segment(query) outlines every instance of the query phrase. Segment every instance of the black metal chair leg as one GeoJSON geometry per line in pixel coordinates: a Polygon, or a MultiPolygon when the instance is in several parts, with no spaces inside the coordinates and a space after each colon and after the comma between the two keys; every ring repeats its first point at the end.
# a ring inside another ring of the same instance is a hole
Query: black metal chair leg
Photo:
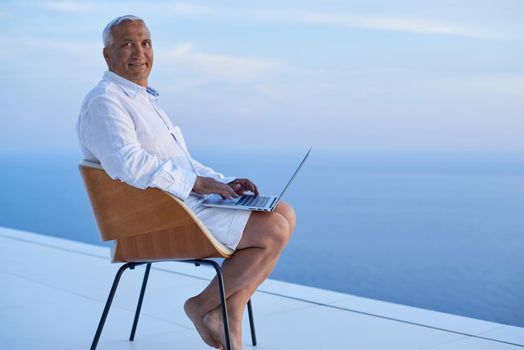
{"type": "Polygon", "coordinates": [[[257,341],[256,336],[254,321],[253,312],[252,308],[251,299],[250,299],[247,304],[249,320],[250,327],[251,333],[252,345],[255,346],[257,345],[257,341]]]}
{"type": "Polygon", "coordinates": [[[139,298],[134,318],[132,329],[131,331],[129,340],[132,341],[134,340],[136,329],[138,322],[140,314],[144,296],[147,284],[150,271],[151,267],[151,263],[147,263],[145,271],[141,289],[139,298]]]}
{"type": "Polygon", "coordinates": [[[231,349],[231,342],[229,330],[229,325],[227,309],[227,301],[225,297],[225,291],[222,273],[220,266],[214,265],[217,272],[217,277],[219,284],[221,302],[221,306],[224,326],[224,333],[226,341],[226,349],[229,350],[231,349]]]}
{"type": "Polygon", "coordinates": [[[107,300],[98,326],[90,349],[95,350],[96,348],[102,331],[108,314],[115,294],[117,288],[120,280],[121,276],[125,270],[129,268],[133,268],[140,263],[126,263],[120,267],[115,277],[107,300]]]}
{"type": "Polygon", "coordinates": [[[212,260],[193,260],[198,267],[198,264],[205,264],[212,265],[215,269],[219,286],[220,297],[221,303],[221,308],[224,326],[224,332],[226,343],[226,350],[231,350],[231,341],[230,337],[228,316],[227,309],[227,303],[225,295],[225,291],[222,272],[221,268],[219,264],[212,260]]]}

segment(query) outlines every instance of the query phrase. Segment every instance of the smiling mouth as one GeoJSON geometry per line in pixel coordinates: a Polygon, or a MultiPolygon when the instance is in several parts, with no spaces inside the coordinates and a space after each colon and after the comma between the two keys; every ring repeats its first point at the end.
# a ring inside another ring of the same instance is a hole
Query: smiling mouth
{"type": "Polygon", "coordinates": [[[139,64],[135,63],[131,63],[128,65],[132,68],[140,68],[144,67],[144,68],[146,67],[146,63],[141,63],[139,64]]]}

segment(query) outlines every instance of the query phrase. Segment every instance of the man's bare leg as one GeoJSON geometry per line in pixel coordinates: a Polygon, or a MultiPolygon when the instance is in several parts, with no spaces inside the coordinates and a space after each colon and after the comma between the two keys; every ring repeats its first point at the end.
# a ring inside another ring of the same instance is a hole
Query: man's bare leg
{"type": "MultiPolygon", "coordinates": [[[[274,267],[295,226],[295,217],[292,208],[285,203],[281,203],[273,213],[253,213],[245,228],[243,236],[237,248],[237,252],[229,259],[225,260],[222,268],[226,287],[226,298],[228,298],[228,312],[230,316],[231,333],[234,334],[234,344],[241,347],[241,320],[245,305],[258,286],[265,280],[274,267]]],[[[215,278],[203,292],[187,301],[184,307],[188,315],[206,343],[212,346],[218,341],[223,344],[223,326],[219,309],[218,286],[215,278]]]]}
{"type": "MultiPolygon", "coordinates": [[[[234,328],[238,328],[236,333],[241,334],[241,324],[243,315],[246,305],[258,287],[270,274],[278,261],[279,256],[270,264],[268,264],[267,269],[262,273],[258,279],[245,288],[239,290],[227,299],[228,310],[228,314],[230,321],[230,325],[234,332],[234,328]]],[[[286,218],[290,226],[290,234],[293,233],[296,223],[295,215],[293,209],[285,203],[280,203],[275,210],[275,211],[286,218]]],[[[220,310],[220,306],[210,312],[218,311],[220,310]]]]}
{"type": "Polygon", "coordinates": [[[290,233],[293,233],[296,225],[296,216],[293,208],[285,202],[280,202],[274,210],[274,212],[278,213],[286,218],[290,227],[290,233]]]}
{"type": "MultiPolygon", "coordinates": [[[[286,230],[289,231],[289,226],[283,217],[278,214],[266,214],[254,213],[248,224],[235,254],[230,258],[224,261],[222,268],[225,284],[226,299],[239,290],[246,288],[262,277],[267,269],[266,265],[274,265],[281,250],[278,246],[283,246],[284,230],[275,228],[274,222],[285,222],[286,230]],[[256,228],[266,227],[266,232],[272,230],[273,234],[267,235],[265,239],[247,239],[251,236],[256,237],[264,237],[264,232],[249,229],[250,224],[256,228]],[[279,236],[282,243],[277,244],[279,236]]],[[[216,320],[220,319],[219,314],[210,314],[204,323],[206,314],[215,309],[220,305],[217,282],[216,277],[203,292],[187,301],[184,306],[185,310],[206,343],[211,346],[218,340],[224,346],[223,329],[220,329],[221,321],[217,324],[216,320]]],[[[235,334],[234,338],[238,338],[235,334]]]]}
{"type": "MultiPolygon", "coordinates": [[[[277,213],[261,213],[257,212],[253,213],[245,228],[243,236],[237,247],[237,250],[231,258],[225,260],[222,266],[223,273],[226,284],[226,299],[239,290],[245,288],[254,281],[258,280],[259,276],[264,274],[268,267],[273,265],[273,261],[277,259],[290,237],[290,226],[288,221],[281,215],[277,213]]],[[[196,297],[202,299],[200,304],[202,309],[209,311],[217,307],[220,303],[218,295],[218,285],[216,277],[205,290],[196,297]]]]}
{"type": "MultiPolygon", "coordinates": [[[[295,227],[296,221],[293,209],[282,201],[272,213],[255,212],[251,215],[235,253],[231,258],[225,260],[222,266],[224,277],[224,281],[227,281],[226,292],[226,299],[238,290],[246,287],[253,281],[258,280],[257,276],[267,274],[271,271],[288,241],[295,227]],[[268,271],[266,271],[268,267],[272,268],[268,271]],[[246,263],[251,261],[251,265],[246,263]],[[271,261],[266,260],[269,257],[271,261]]],[[[202,307],[211,310],[220,305],[220,301],[218,295],[218,282],[216,277],[199,296],[206,296],[203,298],[209,301],[209,305],[202,307]]]]}
{"type": "MultiPolygon", "coordinates": [[[[273,269],[276,264],[277,260],[275,260],[273,265],[268,269],[266,273],[259,278],[259,280],[247,288],[239,290],[227,299],[227,304],[229,323],[230,332],[233,350],[242,350],[242,320],[244,311],[247,303],[258,287],[267,277],[273,269]]],[[[204,322],[212,334],[216,334],[214,338],[221,344],[225,344],[223,320],[220,306],[205,315],[204,322]]]]}
{"type": "MultiPolygon", "coordinates": [[[[229,322],[229,326],[232,344],[232,348],[236,350],[242,350],[242,320],[244,311],[247,303],[258,287],[269,275],[274,268],[278,260],[276,258],[273,263],[258,280],[250,285],[249,287],[239,290],[227,299],[227,305],[229,322]]],[[[223,320],[220,306],[219,306],[206,314],[204,318],[204,322],[210,331],[215,337],[220,344],[226,344],[224,332],[223,320]]]]}

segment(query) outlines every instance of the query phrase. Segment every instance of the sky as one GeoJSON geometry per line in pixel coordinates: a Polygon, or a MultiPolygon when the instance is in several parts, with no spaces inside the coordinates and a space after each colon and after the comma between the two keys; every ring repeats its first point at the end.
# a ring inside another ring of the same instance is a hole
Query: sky
{"type": "Polygon", "coordinates": [[[275,150],[312,147],[328,150],[357,151],[400,151],[523,152],[524,146],[524,0],[361,1],[344,0],[258,1],[4,1],[0,2],[0,38],[4,46],[0,53],[0,153],[78,153],[75,124],[83,97],[101,78],[106,68],[102,55],[101,31],[109,21],[120,15],[133,14],[144,18],[151,32],[156,60],[148,83],[160,92],[160,102],[174,123],[181,127],[191,148],[275,150]]]}

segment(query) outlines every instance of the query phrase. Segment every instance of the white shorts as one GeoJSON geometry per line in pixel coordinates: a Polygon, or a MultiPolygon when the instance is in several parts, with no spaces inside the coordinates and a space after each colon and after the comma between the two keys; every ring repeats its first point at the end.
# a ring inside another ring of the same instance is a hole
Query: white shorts
{"type": "Polygon", "coordinates": [[[214,237],[223,244],[232,249],[236,249],[241,239],[243,232],[252,211],[209,207],[202,206],[203,198],[196,195],[190,194],[185,203],[202,222],[214,237]]]}

